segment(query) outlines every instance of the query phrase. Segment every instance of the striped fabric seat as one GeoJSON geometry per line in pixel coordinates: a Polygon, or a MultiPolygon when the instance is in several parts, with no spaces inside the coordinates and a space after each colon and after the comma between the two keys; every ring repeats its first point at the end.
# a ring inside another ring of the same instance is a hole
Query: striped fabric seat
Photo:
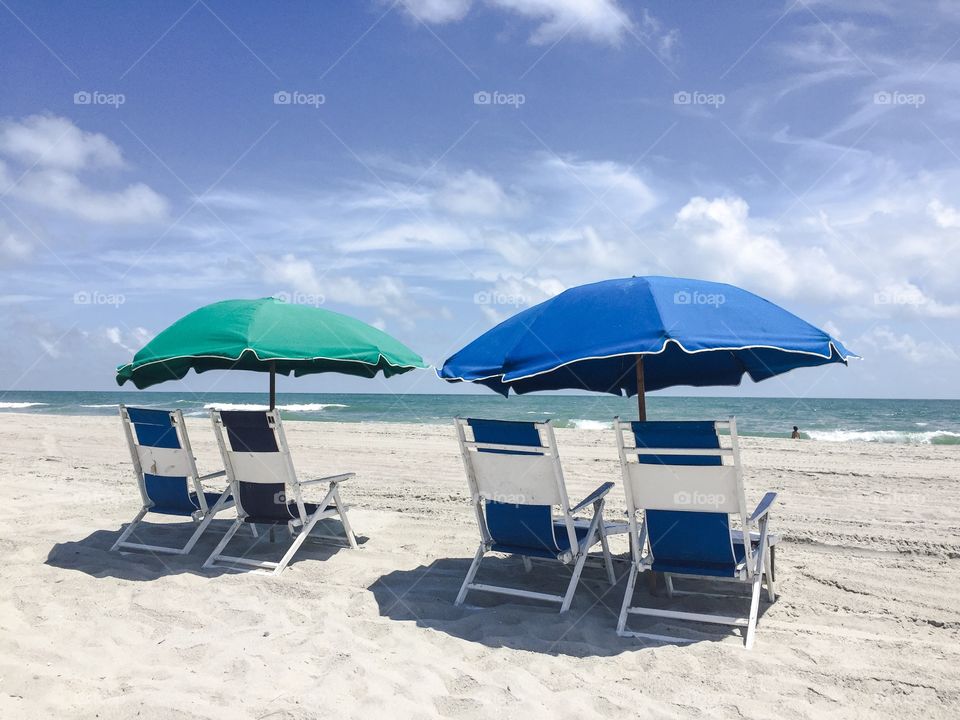
{"type": "Polygon", "coordinates": [[[237,519],[203,565],[210,568],[220,565],[253,567],[255,571],[280,574],[321,520],[337,517],[341,521],[346,541],[353,549],[358,546],[347,516],[347,508],[340,499],[339,484],[355,475],[350,473],[304,481],[298,479],[278,411],[214,411],[211,415],[218,443],[237,506],[237,519]],[[226,548],[243,523],[271,526],[284,525],[294,537],[280,561],[275,562],[225,554],[226,548]],[[305,502],[302,496],[302,487],[321,483],[328,485],[327,492],[319,503],[305,502]]]}
{"type": "Polygon", "coordinates": [[[146,408],[127,407],[120,405],[120,414],[142,500],[142,509],[110,549],[136,549],[178,554],[188,554],[216,514],[232,506],[229,488],[220,492],[207,492],[203,487],[203,481],[225,476],[223,471],[200,477],[197,470],[181,412],[146,408]],[[128,540],[147,513],[179,517],[189,517],[199,524],[185,546],[177,548],[132,542],[128,540]]]}
{"type": "Polygon", "coordinates": [[[604,497],[613,483],[603,484],[577,507],[570,508],[552,429],[548,423],[537,423],[457,418],[456,427],[481,534],[481,543],[456,600],[456,605],[461,605],[470,589],[558,602],[562,612],[568,610],[591,546],[601,542],[609,582],[615,582],[606,539],[606,526],[603,521],[604,497]],[[473,582],[485,553],[492,551],[520,556],[529,569],[530,558],[547,559],[574,564],[574,571],[564,596],[473,582]],[[589,524],[575,522],[572,514],[588,506],[593,506],[594,516],[589,524]],[[560,516],[554,516],[554,507],[560,507],[560,516]]]}
{"type": "Polygon", "coordinates": [[[772,538],[768,528],[769,510],[777,494],[767,493],[752,513],[747,512],[735,419],[723,422],[616,422],[616,428],[630,527],[632,566],[618,624],[619,635],[676,641],[680,638],[628,631],[626,625],[629,613],[669,619],[732,625],[745,628],[744,643],[751,648],[756,626],[761,583],[766,580],[769,601],[775,600],[772,566],[772,538]],[[642,572],[663,573],[668,595],[674,596],[673,576],[716,579],[748,584],[751,588],[751,609],[748,617],[734,617],[631,606],[636,578],[642,572]],[[718,430],[729,430],[730,447],[723,447],[718,430]],[[734,528],[731,519],[738,519],[741,529],[734,528]],[[742,538],[750,537],[748,548],[742,538]]]}

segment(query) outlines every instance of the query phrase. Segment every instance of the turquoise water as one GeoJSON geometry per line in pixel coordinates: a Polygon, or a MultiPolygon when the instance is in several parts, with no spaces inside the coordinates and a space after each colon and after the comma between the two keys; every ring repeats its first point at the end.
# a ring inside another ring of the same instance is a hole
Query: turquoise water
{"type": "MultiPolygon", "coordinates": [[[[740,434],[773,437],[788,437],[793,425],[799,426],[805,437],[821,441],[865,440],[874,442],[960,445],[960,400],[859,400],[833,399],[652,397],[648,398],[648,418],[669,420],[716,419],[737,416],[740,434]]],[[[636,400],[604,396],[535,394],[505,399],[494,394],[468,395],[308,394],[278,394],[278,404],[285,419],[349,422],[394,422],[444,424],[457,415],[519,420],[552,419],[557,427],[608,428],[614,415],[627,419],[636,418],[636,400]]],[[[80,415],[114,415],[119,402],[131,405],[180,409],[188,416],[205,416],[211,406],[237,409],[263,407],[264,394],[238,393],[212,393],[199,396],[181,392],[78,392],[10,391],[0,393],[0,412],[19,412],[80,415]]]]}

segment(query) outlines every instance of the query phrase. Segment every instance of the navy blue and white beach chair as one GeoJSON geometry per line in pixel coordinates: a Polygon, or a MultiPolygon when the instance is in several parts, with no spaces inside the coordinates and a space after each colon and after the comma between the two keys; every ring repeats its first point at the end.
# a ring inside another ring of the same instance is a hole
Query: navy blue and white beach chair
{"type": "Polygon", "coordinates": [[[753,647],[762,583],[765,579],[769,601],[775,600],[772,547],[777,538],[768,531],[769,512],[777,494],[769,491],[751,513],[747,512],[735,419],[718,422],[615,422],[628,512],[632,564],[617,628],[618,635],[676,642],[684,639],[629,631],[625,628],[630,613],[674,620],[744,627],[744,646],[753,647]],[[631,606],[637,576],[648,571],[663,573],[668,596],[699,594],[674,589],[674,577],[743,583],[751,587],[749,615],[744,618],[631,606]],[[718,430],[729,429],[730,447],[722,447],[718,430]],[[730,518],[738,519],[740,528],[735,530],[730,518]]]}
{"type": "Polygon", "coordinates": [[[120,406],[119,410],[142,500],[142,508],[113,545],[110,550],[132,549],[174,554],[188,554],[216,514],[233,506],[229,488],[220,492],[206,492],[202,482],[226,475],[223,470],[200,477],[181,412],[120,406]],[[191,518],[198,525],[186,544],[179,548],[132,542],[127,540],[148,513],[191,518]]]}
{"type": "Polygon", "coordinates": [[[456,418],[455,424],[481,536],[481,542],[454,604],[461,606],[470,590],[489,592],[555,602],[561,605],[560,612],[568,611],[590,550],[597,542],[601,543],[608,581],[613,585],[615,580],[603,519],[604,498],[613,486],[611,482],[604,483],[579,504],[570,507],[553,430],[550,423],[515,422],[456,418]],[[558,595],[473,582],[485,554],[490,551],[521,556],[528,570],[532,559],[546,559],[574,565],[565,595],[558,595]],[[574,520],[574,514],[590,506],[594,515],[589,522],[574,520]],[[554,507],[559,507],[559,516],[554,515],[554,507]]]}
{"type": "Polygon", "coordinates": [[[237,507],[237,519],[203,565],[209,569],[220,563],[253,567],[258,572],[281,573],[321,520],[338,517],[342,524],[346,541],[353,549],[358,546],[339,493],[340,483],[356,475],[349,473],[304,481],[298,479],[278,411],[215,411],[211,413],[215,433],[237,507]],[[279,563],[223,554],[229,542],[244,523],[268,526],[271,530],[279,525],[286,526],[293,539],[279,563]],[[321,483],[328,484],[327,492],[318,504],[303,501],[301,488],[321,483]]]}

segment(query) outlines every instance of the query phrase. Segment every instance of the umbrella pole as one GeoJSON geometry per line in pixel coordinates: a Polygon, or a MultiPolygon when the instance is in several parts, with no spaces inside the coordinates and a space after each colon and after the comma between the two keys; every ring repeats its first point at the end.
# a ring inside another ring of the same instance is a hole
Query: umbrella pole
{"type": "Polygon", "coordinates": [[[646,412],[645,395],[644,364],[643,355],[638,355],[636,363],[637,396],[638,402],[638,418],[640,422],[645,422],[647,418],[646,412]]]}
{"type": "Polygon", "coordinates": [[[275,361],[271,361],[270,364],[269,393],[269,408],[271,411],[275,409],[276,399],[276,366],[275,361]]]}
{"type": "MultiPolygon", "coordinates": [[[[638,417],[640,422],[645,422],[647,418],[646,414],[645,393],[644,366],[643,355],[638,355],[636,363],[637,396],[638,402],[638,417]]],[[[657,596],[658,592],[658,582],[662,585],[661,577],[663,573],[652,572],[647,574],[647,582],[648,590],[652,595],[657,596]]]]}

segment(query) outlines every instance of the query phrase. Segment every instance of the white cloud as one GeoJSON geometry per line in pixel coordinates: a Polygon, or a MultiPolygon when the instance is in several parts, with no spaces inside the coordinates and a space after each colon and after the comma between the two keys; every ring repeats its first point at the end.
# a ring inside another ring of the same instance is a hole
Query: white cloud
{"type": "MultiPolygon", "coordinates": [[[[539,23],[529,41],[539,45],[552,43],[568,35],[610,44],[618,44],[634,25],[617,0],[485,0],[486,4],[508,12],[514,13],[539,23]]],[[[472,0],[402,0],[403,7],[413,17],[423,22],[440,24],[459,21],[466,17],[473,4],[472,0]]],[[[676,42],[676,30],[665,31],[660,23],[644,9],[639,32],[652,41],[660,54],[668,57],[676,42]]]]}
{"type": "Polygon", "coordinates": [[[590,213],[598,214],[617,223],[636,221],[653,209],[660,200],[649,185],[633,168],[617,162],[584,160],[542,154],[530,167],[523,181],[551,206],[551,212],[578,224],[586,219],[590,213]]]}
{"type": "Polygon", "coordinates": [[[137,327],[125,331],[118,327],[114,326],[102,328],[99,335],[104,338],[109,344],[118,346],[128,353],[132,355],[149,342],[153,336],[149,331],[142,327],[137,327]]]}
{"type": "Polygon", "coordinates": [[[293,292],[308,296],[322,303],[331,301],[359,307],[372,307],[410,323],[413,316],[424,314],[423,309],[413,300],[410,290],[400,278],[381,276],[359,280],[339,272],[329,276],[318,274],[312,262],[308,259],[287,254],[278,258],[263,256],[259,258],[263,266],[264,281],[281,285],[277,292],[293,292]]]}
{"type": "Polygon", "coordinates": [[[430,23],[446,23],[463,19],[471,7],[472,0],[402,0],[402,4],[405,10],[415,18],[430,23]]]}
{"type": "Polygon", "coordinates": [[[664,61],[670,61],[674,59],[676,48],[679,42],[679,29],[666,29],[661,21],[654,17],[647,9],[643,9],[639,29],[642,36],[653,43],[653,49],[664,61]]]}
{"type": "Polygon", "coordinates": [[[32,244],[11,230],[4,221],[0,218],[0,264],[6,261],[15,262],[26,260],[32,254],[33,248],[32,244]]]}
{"type": "Polygon", "coordinates": [[[342,244],[342,251],[349,253],[366,252],[376,250],[447,249],[452,251],[469,247],[472,243],[469,235],[465,229],[451,222],[418,221],[410,223],[400,223],[346,242],[342,244]]]}
{"type": "Polygon", "coordinates": [[[494,323],[499,323],[519,310],[537,304],[558,294],[567,288],[558,278],[505,273],[497,275],[487,287],[474,294],[474,301],[488,320],[494,323]]]}
{"type": "Polygon", "coordinates": [[[939,199],[935,199],[928,204],[927,209],[928,213],[940,228],[951,229],[960,228],[960,211],[953,207],[943,204],[939,199]]]}
{"type": "Polygon", "coordinates": [[[47,115],[33,115],[18,121],[8,120],[0,121],[0,153],[16,158],[29,166],[60,168],[71,170],[79,170],[91,167],[119,167],[124,164],[120,148],[102,134],[83,131],[66,118],[47,115]]]}
{"type": "Polygon", "coordinates": [[[512,215],[522,207],[518,201],[509,198],[498,182],[491,178],[470,170],[449,179],[446,184],[435,196],[435,203],[438,208],[456,215],[497,216],[512,215]]]}
{"type": "Polygon", "coordinates": [[[31,171],[11,192],[18,198],[92,222],[108,224],[152,222],[163,219],[167,214],[169,205],[165,198],[143,183],[136,183],[118,191],[102,191],[91,188],[70,172],[56,169],[31,171]]]}
{"type": "Polygon", "coordinates": [[[878,305],[880,310],[886,310],[888,315],[893,313],[924,316],[934,318],[960,318],[960,304],[943,303],[930,296],[912,282],[900,280],[893,280],[883,285],[874,295],[874,302],[878,305]]]}
{"type": "Polygon", "coordinates": [[[877,353],[896,356],[918,365],[926,365],[944,361],[956,361],[958,357],[956,350],[938,338],[932,341],[918,341],[907,333],[899,334],[887,326],[876,326],[858,338],[857,343],[875,348],[877,353]]]}
{"type": "Polygon", "coordinates": [[[691,239],[694,245],[693,252],[681,246],[684,267],[694,267],[703,277],[790,297],[801,294],[818,296],[823,299],[850,298],[862,291],[861,283],[837,268],[831,261],[829,255],[822,247],[810,246],[788,249],[776,238],[751,227],[748,204],[740,197],[717,198],[710,200],[703,197],[694,197],[677,213],[675,229],[691,239]]]}
{"type": "Polygon", "coordinates": [[[627,14],[619,6],[616,0],[487,0],[492,5],[528,17],[541,23],[530,38],[534,44],[546,44],[554,42],[567,35],[584,37],[591,40],[613,44],[619,43],[632,24],[627,14]]]}
{"type": "Polygon", "coordinates": [[[80,179],[79,173],[99,168],[116,168],[124,165],[120,149],[105,136],[80,130],[67,118],[48,116],[30,116],[19,122],[8,120],[0,124],[0,153],[23,164],[19,170],[10,170],[0,161],[0,178],[8,196],[95,223],[114,224],[150,222],[163,219],[168,211],[168,200],[143,183],[135,183],[119,190],[100,189],[92,187],[80,179]]]}

